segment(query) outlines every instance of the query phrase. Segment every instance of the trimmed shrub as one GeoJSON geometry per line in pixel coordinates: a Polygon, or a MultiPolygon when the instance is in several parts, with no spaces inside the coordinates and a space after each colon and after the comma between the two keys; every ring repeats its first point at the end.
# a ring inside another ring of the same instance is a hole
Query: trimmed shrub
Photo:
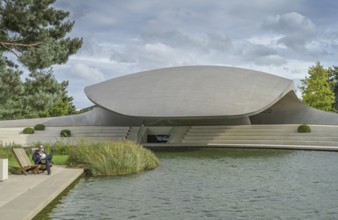
{"type": "Polygon", "coordinates": [[[45,125],[43,124],[38,124],[34,126],[34,130],[45,130],[45,125]]]}
{"type": "Polygon", "coordinates": [[[71,137],[71,131],[66,129],[64,131],[63,129],[60,133],[60,137],[71,137]]]}
{"type": "Polygon", "coordinates": [[[309,126],[304,124],[302,126],[301,124],[298,128],[298,133],[311,133],[311,130],[309,126]]]}
{"type": "Polygon", "coordinates": [[[33,134],[35,130],[34,129],[30,127],[26,127],[25,129],[24,127],[23,134],[33,134]]]}

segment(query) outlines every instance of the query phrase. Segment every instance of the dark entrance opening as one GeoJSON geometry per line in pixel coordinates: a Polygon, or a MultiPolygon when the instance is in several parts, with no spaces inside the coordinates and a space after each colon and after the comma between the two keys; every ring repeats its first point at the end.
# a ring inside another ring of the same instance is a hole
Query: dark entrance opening
{"type": "Polygon", "coordinates": [[[147,143],[167,143],[169,139],[170,135],[147,135],[147,143]]]}

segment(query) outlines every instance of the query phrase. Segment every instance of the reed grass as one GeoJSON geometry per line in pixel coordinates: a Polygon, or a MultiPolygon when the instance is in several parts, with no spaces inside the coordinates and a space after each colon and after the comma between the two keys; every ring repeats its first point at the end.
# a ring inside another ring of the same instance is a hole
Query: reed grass
{"type": "Polygon", "coordinates": [[[20,145],[14,144],[4,145],[0,144],[0,158],[2,158],[15,159],[14,155],[12,151],[12,149],[18,147],[23,147],[20,145]]]}
{"type": "Polygon", "coordinates": [[[139,145],[129,141],[123,141],[119,142],[104,142],[92,144],[84,143],[80,144],[75,147],[70,148],[68,163],[71,166],[79,166],[85,168],[86,174],[95,176],[108,175],[123,175],[153,169],[159,166],[159,161],[155,155],[155,154],[139,145]]]}

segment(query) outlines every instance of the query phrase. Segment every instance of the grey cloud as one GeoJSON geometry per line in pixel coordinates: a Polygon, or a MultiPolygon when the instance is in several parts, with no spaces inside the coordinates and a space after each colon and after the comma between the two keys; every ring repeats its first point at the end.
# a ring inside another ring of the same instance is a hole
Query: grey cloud
{"type": "Polygon", "coordinates": [[[305,52],[306,50],[306,43],[312,39],[312,37],[306,36],[302,35],[304,34],[298,33],[300,34],[290,34],[286,36],[281,38],[278,42],[283,44],[287,47],[295,50],[301,52],[305,52]]]}
{"type": "Polygon", "coordinates": [[[191,50],[182,50],[178,48],[174,48],[165,44],[161,43],[148,43],[139,48],[141,51],[139,58],[139,62],[142,66],[146,65],[151,68],[155,68],[172,66],[185,65],[189,63],[192,63],[194,59],[193,59],[192,55],[196,53],[189,51],[191,50]]]}
{"type": "Polygon", "coordinates": [[[338,47],[338,40],[331,40],[330,42],[330,46],[333,46],[331,47],[337,51],[338,47]]]}
{"type": "Polygon", "coordinates": [[[110,60],[113,61],[120,63],[128,63],[133,64],[131,63],[136,63],[138,62],[137,53],[135,53],[137,49],[136,49],[129,47],[127,47],[129,48],[122,52],[117,51],[113,49],[111,52],[110,60]]]}
{"type": "Polygon", "coordinates": [[[194,42],[195,40],[188,36],[176,30],[170,30],[162,32],[150,31],[145,31],[141,32],[141,36],[145,43],[161,43],[172,46],[177,47],[184,47],[184,48],[196,46],[196,42],[194,42]]]}
{"type": "Polygon", "coordinates": [[[281,66],[287,63],[285,58],[282,57],[278,55],[268,55],[264,56],[256,57],[252,60],[258,65],[266,65],[281,66]]]}
{"type": "Polygon", "coordinates": [[[233,46],[230,38],[216,33],[189,33],[184,31],[174,30],[157,30],[149,27],[144,29],[140,34],[141,39],[135,43],[126,46],[113,48],[110,53],[110,60],[119,63],[125,63],[137,65],[143,64],[156,67],[161,65],[166,66],[180,65],[198,63],[201,57],[223,57],[223,53],[229,53],[233,46]]]}
{"type": "Polygon", "coordinates": [[[80,48],[79,54],[85,55],[87,54],[91,54],[91,55],[99,53],[99,52],[101,49],[101,48],[98,44],[93,38],[89,37],[87,37],[86,39],[85,37],[81,50],[80,48]]]}
{"type": "Polygon", "coordinates": [[[83,2],[74,3],[74,2],[66,0],[60,0],[55,3],[56,6],[63,9],[70,11],[70,18],[76,20],[77,20],[84,16],[91,11],[88,5],[84,4],[83,3],[83,2]]]}
{"type": "Polygon", "coordinates": [[[224,51],[228,50],[232,47],[232,43],[231,39],[227,36],[223,36],[219,34],[211,33],[212,34],[202,33],[185,33],[181,31],[175,30],[170,30],[161,32],[159,31],[154,31],[144,30],[141,34],[142,38],[145,43],[162,43],[174,48],[184,49],[188,49],[201,52],[208,52],[211,50],[224,51]]]}
{"type": "Polygon", "coordinates": [[[321,39],[322,41],[320,45],[321,49],[324,48],[327,50],[333,52],[331,53],[336,53],[336,52],[338,48],[338,30],[337,32],[338,25],[334,25],[336,26],[330,27],[335,30],[328,30],[322,33],[323,35],[321,39]]]}
{"type": "Polygon", "coordinates": [[[82,63],[83,64],[80,63],[76,64],[75,64],[72,70],[73,73],[81,79],[82,79],[86,81],[94,83],[102,81],[105,79],[104,74],[98,69],[82,63]]]}
{"type": "Polygon", "coordinates": [[[306,43],[314,39],[316,32],[316,25],[308,18],[296,12],[287,13],[282,15],[275,15],[277,16],[267,18],[263,23],[262,26],[263,29],[274,31],[276,33],[283,35],[283,37],[278,41],[288,47],[298,51],[304,51],[306,47],[306,43]]]}
{"type": "Polygon", "coordinates": [[[304,32],[307,34],[314,34],[316,26],[313,23],[310,19],[296,12],[290,12],[292,13],[288,13],[281,15],[277,15],[273,17],[270,17],[265,20],[263,24],[263,27],[277,32],[286,34],[292,32],[290,33],[299,32],[304,32]]]}
{"type": "Polygon", "coordinates": [[[209,34],[208,37],[208,44],[207,42],[208,47],[221,52],[226,52],[232,49],[233,48],[233,44],[231,38],[227,36],[223,36],[218,34],[209,34]]]}
{"type": "Polygon", "coordinates": [[[263,45],[258,45],[252,44],[252,45],[248,47],[248,49],[247,53],[252,56],[265,56],[274,55],[276,54],[276,50],[263,45]]]}
{"type": "Polygon", "coordinates": [[[269,47],[264,45],[252,44],[248,42],[245,43],[245,44],[240,47],[244,48],[241,51],[244,60],[255,63],[255,64],[260,65],[268,65],[279,66],[283,65],[287,63],[286,59],[279,55],[275,49],[269,47]]]}

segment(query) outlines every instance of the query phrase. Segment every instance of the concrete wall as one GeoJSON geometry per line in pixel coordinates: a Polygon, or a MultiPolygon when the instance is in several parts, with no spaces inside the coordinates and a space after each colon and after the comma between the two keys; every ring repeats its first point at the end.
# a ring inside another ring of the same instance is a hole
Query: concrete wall
{"type": "Polygon", "coordinates": [[[138,125],[142,124],[142,119],[124,116],[116,114],[99,107],[98,107],[88,112],[76,115],[72,115],[59,117],[47,118],[30,119],[16,120],[12,120],[0,121],[0,127],[32,127],[37,124],[41,123],[49,127],[75,126],[124,126],[126,125],[131,126],[138,125]]]}
{"type": "Polygon", "coordinates": [[[297,97],[294,92],[290,92],[284,97],[279,101],[268,109],[259,114],[250,117],[252,124],[307,124],[330,125],[338,125],[338,114],[329,112],[322,111],[308,106],[302,103],[297,97]]]}
{"type": "Polygon", "coordinates": [[[72,144],[75,144],[82,141],[91,142],[108,141],[123,140],[127,138],[130,134],[131,128],[119,126],[120,127],[112,126],[66,126],[62,127],[46,127],[46,129],[42,131],[37,131],[33,134],[22,134],[23,127],[0,128],[0,144],[3,145],[19,144],[25,146],[34,146],[38,143],[48,143],[53,144],[57,142],[72,144]],[[64,138],[60,136],[60,131],[68,128],[71,132],[71,137],[64,138]]]}
{"type": "Polygon", "coordinates": [[[159,118],[139,118],[128,116],[124,116],[104,109],[100,107],[98,107],[90,111],[82,114],[50,118],[29,119],[19,120],[12,120],[0,121],[0,127],[32,127],[37,124],[41,123],[49,127],[76,126],[141,126],[142,124],[148,126],[176,126],[199,125],[246,125],[250,124],[250,119],[246,116],[238,118],[225,118],[221,117],[199,118],[185,118],[181,119],[159,118]]]}

